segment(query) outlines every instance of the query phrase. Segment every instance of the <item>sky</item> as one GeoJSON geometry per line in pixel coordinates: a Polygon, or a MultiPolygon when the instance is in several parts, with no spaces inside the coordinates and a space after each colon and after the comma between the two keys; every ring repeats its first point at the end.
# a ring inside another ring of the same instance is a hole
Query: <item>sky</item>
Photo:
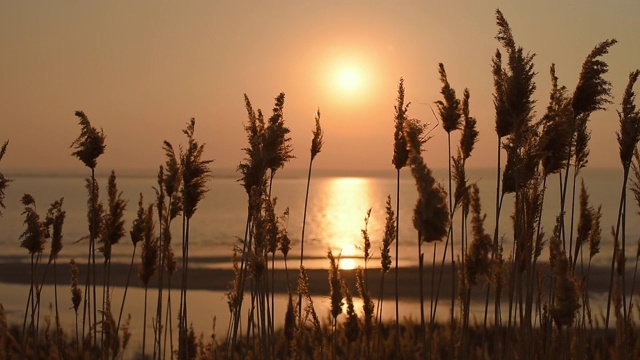
{"type": "MultiPolygon", "coordinates": [[[[629,73],[640,67],[640,1],[602,1],[597,0],[535,1],[152,1],[0,1],[0,141],[10,140],[9,148],[0,166],[0,170],[49,172],[83,170],[83,165],[71,155],[70,145],[80,132],[74,112],[81,109],[106,135],[106,153],[98,159],[98,171],[154,171],[163,162],[162,141],[167,140],[177,145],[186,141],[181,131],[192,116],[196,121],[196,139],[206,144],[205,157],[214,160],[213,168],[234,169],[244,158],[246,114],[243,93],[268,116],[278,93],[285,92],[285,123],[290,127],[294,158],[287,168],[307,168],[315,111],[320,109],[325,145],[314,162],[314,168],[342,170],[394,169],[391,164],[394,108],[399,78],[405,78],[406,98],[410,101],[409,116],[434,124],[433,103],[440,99],[437,63],[444,63],[451,84],[460,96],[466,87],[471,93],[471,115],[477,118],[480,137],[468,167],[495,167],[495,119],[492,98],[491,59],[497,47],[495,13],[498,7],[509,21],[517,44],[535,55],[537,118],[543,115],[550,89],[549,66],[555,62],[558,81],[573,93],[584,58],[597,43],[612,37],[619,41],[604,59],[611,66],[606,78],[612,83],[613,105],[593,115],[590,166],[619,167],[615,134],[618,127],[617,113],[629,73]]],[[[425,161],[432,167],[446,167],[446,132],[439,126],[426,146],[425,161]]],[[[457,143],[458,133],[452,134],[452,142],[457,143]]]]}

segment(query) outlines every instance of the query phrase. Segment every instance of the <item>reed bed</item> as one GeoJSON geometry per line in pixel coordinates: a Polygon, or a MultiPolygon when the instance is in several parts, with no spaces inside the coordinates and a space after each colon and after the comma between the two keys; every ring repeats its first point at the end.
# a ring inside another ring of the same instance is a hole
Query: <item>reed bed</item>
{"type": "MultiPolygon", "coordinates": [[[[611,84],[605,79],[609,65],[602,59],[616,42],[613,38],[596,44],[583,63],[574,93],[560,84],[554,65],[550,66],[551,88],[546,112],[536,119],[534,55],[518,44],[503,13],[496,10],[498,48],[492,60],[497,147],[495,209],[495,227],[487,232],[479,187],[467,175],[465,166],[479,137],[476,118],[471,115],[469,88],[459,100],[442,63],[437,66],[443,99],[436,102],[439,118],[448,139],[448,188],[436,181],[422,149],[432,136],[440,136],[422,120],[410,117],[403,78],[399,81],[395,106],[392,163],[398,177],[395,210],[391,193],[386,199],[384,233],[371,235],[368,228],[372,210],[364,214],[362,256],[365,265],[349,275],[339,267],[340,254],[327,249],[329,294],[312,293],[305,264],[305,226],[314,160],[321,151],[324,137],[318,109],[313,124],[301,235],[288,233],[289,209],[280,210],[272,189],[275,176],[293,157],[284,108],[286,95],[278,93],[269,119],[245,96],[247,145],[244,160],[238,165],[239,181],[248,195],[245,235],[237,240],[232,259],[234,273],[227,296],[230,317],[225,338],[212,335],[196,334],[188,314],[189,246],[192,217],[209,190],[207,182],[211,175],[204,144],[195,139],[195,119],[190,120],[183,131],[187,143],[176,150],[168,141],[161,144],[167,161],[159,167],[154,200],[145,204],[141,193],[129,235],[133,245],[130,269],[117,321],[111,309],[110,252],[126,234],[123,216],[127,205],[117,188],[115,171],[107,182],[107,204],[103,204],[95,174],[98,157],[106,150],[104,133],[93,126],[84,112],[76,111],[82,133],[72,144],[72,154],[91,170],[87,182],[87,257],[82,274],[75,258],[70,264],[70,297],[66,300],[75,313],[75,329],[62,329],[59,318],[57,257],[63,248],[64,199],[54,202],[43,219],[39,214],[34,197],[26,193],[22,198],[24,227],[19,244],[29,252],[30,281],[22,326],[7,323],[4,308],[0,304],[0,359],[24,358],[281,359],[542,359],[552,358],[639,359],[637,276],[640,243],[633,259],[625,229],[631,215],[627,201],[628,187],[640,208],[640,111],[636,109],[634,89],[640,70],[631,71],[618,116],[621,130],[617,133],[623,177],[618,218],[610,236],[602,236],[601,207],[591,204],[588,187],[580,173],[588,164],[590,131],[588,125],[591,114],[611,105],[611,84]],[[399,319],[401,270],[398,263],[400,230],[404,241],[414,241],[417,248],[420,309],[419,319],[399,319]],[[606,313],[594,315],[590,303],[591,261],[599,253],[602,240],[613,243],[606,313]],[[125,301],[139,243],[142,250],[137,274],[144,293],[143,334],[130,334],[131,314],[126,315],[125,301]],[[407,166],[415,181],[417,200],[412,216],[415,229],[400,229],[399,203],[400,171],[407,166]],[[275,260],[281,257],[285,264],[287,308],[275,309],[275,260]],[[53,264],[55,311],[41,312],[40,300],[49,265],[53,264]],[[544,213],[547,181],[556,176],[560,184],[560,213],[544,213]],[[512,229],[499,229],[503,201],[513,201],[512,229]],[[290,282],[288,256],[299,245],[300,253],[297,282],[290,282]],[[441,294],[450,290],[447,321],[436,321],[441,294]],[[180,297],[177,312],[171,299],[172,279],[180,265],[180,297]],[[181,252],[176,256],[172,246],[173,222],[180,222],[181,252]],[[395,318],[384,322],[382,304],[395,300],[395,318]],[[326,315],[316,311],[319,296],[329,297],[330,309],[326,315]],[[382,270],[367,267],[378,243],[382,270]],[[484,312],[472,318],[472,298],[482,303],[484,312]],[[458,150],[452,155],[452,131],[460,130],[458,150]],[[142,336],[140,349],[128,349],[131,336],[142,336]],[[550,232],[541,225],[544,216],[557,220],[550,232]],[[47,264],[42,269],[46,241],[52,242],[47,264]],[[100,281],[96,257],[100,253],[105,257],[100,281]],[[444,241],[443,258],[438,263],[435,248],[444,241]],[[157,291],[148,292],[152,277],[158,276],[157,291]],[[425,253],[433,250],[432,266],[425,266],[425,253]],[[147,341],[147,323],[152,324],[152,340],[147,341]],[[392,296],[384,286],[390,281],[394,283],[392,296]],[[444,272],[450,272],[449,284],[443,284],[444,272]],[[148,312],[149,295],[156,308],[148,312]],[[277,319],[284,319],[282,328],[276,328],[277,319]],[[102,302],[96,298],[102,285],[102,302]]],[[[4,194],[11,181],[0,172],[0,209],[4,209],[4,194]]],[[[0,150],[0,161],[6,155],[8,142],[0,150]]]]}

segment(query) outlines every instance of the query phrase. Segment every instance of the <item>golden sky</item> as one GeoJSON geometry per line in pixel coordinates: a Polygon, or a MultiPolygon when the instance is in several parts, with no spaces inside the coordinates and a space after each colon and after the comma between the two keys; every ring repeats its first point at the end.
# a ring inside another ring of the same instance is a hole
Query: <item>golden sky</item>
{"type": "MultiPolygon", "coordinates": [[[[97,163],[100,170],[156,169],[163,160],[161,146],[163,139],[176,144],[184,140],[180,131],[191,117],[196,117],[196,137],[207,144],[206,157],[215,160],[214,167],[235,168],[243,158],[245,112],[242,94],[247,93],[255,107],[269,114],[278,92],[285,92],[285,122],[290,126],[295,158],[287,167],[307,167],[314,111],[320,107],[326,143],[313,166],[332,169],[392,169],[393,110],[399,77],[404,77],[411,116],[434,123],[430,108],[440,97],[437,64],[444,62],[451,84],[461,96],[465,86],[471,90],[471,112],[477,119],[481,138],[468,164],[473,167],[494,166],[496,154],[490,61],[497,47],[494,9],[500,8],[510,23],[517,43],[536,55],[538,117],[544,113],[550,87],[548,68],[554,61],[560,82],[573,92],[584,56],[599,42],[611,37],[620,41],[606,58],[611,70],[607,77],[613,84],[614,103],[608,111],[593,115],[590,166],[619,166],[615,133],[619,125],[616,113],[629,72],[640,67],[640,2],[636,1],[459,1],[0,1],[0,140],[10,139],[8,152],[0,165],[3,169],[52,171],[83,168],[80,162],[71,156],[69,146],[80,132],[73,111],[82,109],[96,126],[105,129],[107,150],[97,163]]],[[[433,167],[446,166],[446,133],[439,127],[427,147],[426,162],[433,167]]]]}

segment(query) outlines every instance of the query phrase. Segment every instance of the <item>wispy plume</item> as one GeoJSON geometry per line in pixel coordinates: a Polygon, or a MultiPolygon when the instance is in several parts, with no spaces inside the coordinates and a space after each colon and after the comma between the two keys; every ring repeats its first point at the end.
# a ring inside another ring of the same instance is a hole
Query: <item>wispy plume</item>
{"type": "Polygon", "coordinates": [[[566,163],[566,155],[569,150],[571,138],[571,120],[573,115],[571,107],[571,100],[568,96],[566,86],[558,86],[558,78],[555,71],[555,63],[550,66],[550,73],[552,85],[549,102],[546,112],[540,121],[542,128],[539,143],[539,150],[544,176],[556,173],[565,167],[566,163]]]}
{"type": "Polygon", "coordinates": [[[410,152],[409,162],[412,174],[415,180],[418,193],[418,199],[415,207],[413,220],[414,226],[420,235],[420,241],[432,242],[441,240],[447,233],[449,222],[449,212],[446,200],[446,193],[440,184],[436,183],[431,171],[426,165],[421,153],[422,145],[425,141],[424,126],[416,120],[412,120],[405,123],[405,134],[410,152]]]}
{"type": "MultiPolygon", "coordinates": [[[[5,209],[4,199],[5,197],[5,191],[8,186],[9,183],[14,180],[6,178],[3,173],[0,172],[0,208],[5,209]]],[[[9,141],[5,141],[0,149],[0,162],[4,156],[6,152],[9,141]]],[[[2,216],[2,211],[0,211],[0,216],[2,216]]]]}
{"type": "Polygon", "coordinates": [[[76,150],[72,154],[84,163],[89,168],[94,169],[97,164],[97,158],[104,153],[105,147],[105,136],[102,130],[98,131],[96,128],[92,127],[88,117],[81,111],[76,111],[75,114],[79,119],[79,124],[81,127],[81,132],[79,136],[70,146],[76,150]]]}
{"type": "Polygon", "coordinates": [[[183,132],[187,137],[188,142],[186,149],[181,154],[180,158],[181,164],[183,185],[182,190],[183,194],[183,210],[186,217],[191,218],[195,212],[198,204],[204,197],[208,190],[206,183],[211,176],[209,165],[213,160],[202,160],[205,144],[200,144],[194,139],[195,127],[195,119],[191,118],[183,132]]]}

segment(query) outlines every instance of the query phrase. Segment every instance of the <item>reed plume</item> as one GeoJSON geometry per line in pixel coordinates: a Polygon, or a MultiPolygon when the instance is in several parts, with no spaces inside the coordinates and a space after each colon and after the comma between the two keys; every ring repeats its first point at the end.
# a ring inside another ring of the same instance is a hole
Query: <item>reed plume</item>
{"type": "MultiPolygon", "coordinates": [[[[7,188],[9,183],[13,181],[12,179],[9,179],[5,177],[3,173],[0,172],[0,208],[5,210],[5,206],[4,201],[6,188],[7,188]]],[[[9,141],[7,141],[9,140],[5,141],[0,149],[0,161],[1,161],[5,154],[9,141]]],[[[0,218],[2,215],[2,211],[0,211],[0,218]]]]}
{"type": "Polygon", "coordinates": [[[365,343],[366,355],[369,356],[370,342],[374,321],[373,314],[375,309],[374,304],[367,286],[364,273],[362,268],[358,267],[356,270],[356,283],[359,294],[363,302],[362,308],[363,312],[363,332],[365,336],[365,343]]]}
{"type": "Polygon", "coordinates": [[[570,271],[570,266],[564,249],[561,244],[560,235],[560,219],[558,218],[552,238],[550,240],[550,265],[554,276],[553,303],[550,312],[552,318],[558,329],[572,325],[574,321],[576,313],[580,306],[579,301],[578,286],[574,277],[570,271]]]}
{"type": "Polygon", "coordinates": [[[413,220],[414,226],[419,233],[420,241],[429,242],[441,240],[447,234],[449,223],[449,213],[446,202],[446,193],[440,184],[437,184],[430,170],[425,163],[421,153],[422,146],[425,140],[424,128],[417,120],[407,121],[405,134],[410,152],[409,162],[412,174],[415,180],[418,193],[418,199],[415,208],[413,220]]]}
{"type": "Polygon", "coordinates": [[[376,320],[381,323],[382,319],[382,310],[384,298],[384,293],[385,275],[390,271],[393,260],[390,253],[392,244],[395,240],[396,230],[396,219],[391,202],[391,196],[388,194],[385,207],[385,223],[380,250],[381,265],[380,288],[376,316],[376,320]]]}
{"type": "Polygon", "coordinates": [[[608,64],[600,59],[604,55],[608,54],[610,47],[618,42],[614,39],[608,39],[596,45],[583,62],[579,80],[572,98],[572,107],[574,115],[577,118],[590,115],[594,111],[606,109],[606,106],[612,102],[609,100],[611,88],[611,83],[602,77],[608,72],[608,64]]]}
{"type": "Polygon", "coordinates": [[[352,295],[350,290],[345,281],[342,279],[342,291],[344,295],[347,307],[346,314],[347,318],[344,327],[344,333],[346,338],[349,343],[352,343],[359,339],[360,331],[360,325],[358,317],[356,313],[352,295]]]}
{"type": "Polygon", "coordinates": [[[88,167],[91,169],[95,169],[97,162],[97,158],[104,153],[105,147],[105,136],[101,128],[99,131],[91,125],[90,121],[83,111],[76,111],[75,116],[79,118],[79,124],[81,127],[81,132],[78,138],[76,138],[70,146],[76,150],[71,154],[76,157],[88,167]]]}
{"type": "Polygon", "coordinates": [[[277,170],[283,168],[286,162],[293,158],[292,152],[291,139],[288,135],[290,132],[289,128],[285,126],[283,113],[285,94],[281,92],[276,98],[273,110],[273,114],[269,119],[264,130],[265,131],[263,143],[263,148],[265,165],[270,171],[270,181],[272,181],[277,170]]]}
{"type": "Polygon", "coordinates": [[[459,146],[464,160],[470,158],[475,145],[477,142],[479,133],[477,129],[476,130],[477,121],[475,117],[470,116],[470,91],[466,88],[464,91],[461,111],[463,120],[462,133],[460,139],[460,144],[459,146]]]}
{"type": "Polygon", "coordinates": [[[566,86],[558,86],[558,77],[556,76],[555,63],[550,66],[550,72],[552,87],[548,106],[546,112],[540,121],[542,129],[540,135],[539,146],[539,150],[543,172],[543,176],[557,173],[566,166],[566,154],[569,148],[571,141],[571,120],[573,115],[571,107],[571,100],[568,96],[566,86]]]}
{"type": "Polygon", "coordinates": [[[579,216],[574,254],[574,261],[572,269],[574,272],[577,261],[578,255],[583,244],[588,241],[594,222],[595,209],[589,205],[589,195],[582,179],[581,190],[579,198],[579,216]]]}
{"type": "Polygon", "coordinates": [[[478,277],[489,277],[491,268],[491,263],[490,256],[492,252],[492,240],[490,235],[486,233],[484,226],[484,222],[486,218],[486,214],[482,214],[481,207],[479,189],[476,184],[471,184],[470,206],[472,217],[471,219],[473,240],[466,255],[465,279],[468,287],[476,284],[478,277]]]}
{"type": "Polygon", "coordinates": [[[82,291],[78,285],[78,278],[79,270],[77,265],[74,259],[70,259],[71,281],[71,300],[75,315],[75,336],[76,346],[78,353],[80,350],[79,338],[78,329],[78,310],[80,305],[82,301],[82,291]]]}

